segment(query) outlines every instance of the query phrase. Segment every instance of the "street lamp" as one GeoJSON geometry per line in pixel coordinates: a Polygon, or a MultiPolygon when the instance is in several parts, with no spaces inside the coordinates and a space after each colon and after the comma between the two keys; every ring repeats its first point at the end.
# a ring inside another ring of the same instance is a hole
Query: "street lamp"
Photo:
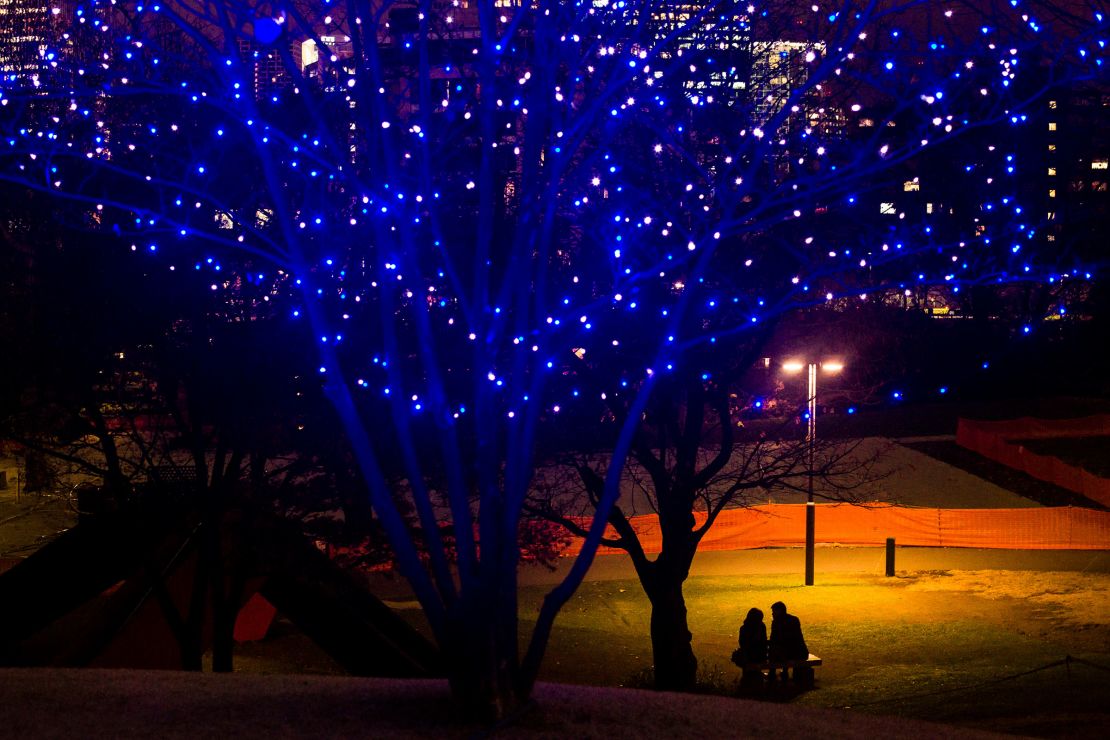
{"type": "Polygon", "coordinates": [[[839,373],[845,367],[841,361],[829,360],[819,363],[810,362],[806,363],[799,360],[793,360],[783,363],[783,370],[791,374],[800,372],[804,368],[808,368],[808,385],[807,398],[808,422],[806,439],[808,448],[808,489],[806,515],[805,576],[805,585],[814,585],[815,506],[813,493],[814,487],[814,458],[816,437],[817,391],[817,372],[819,367],[823,372],[831,374],[839,373]]]}

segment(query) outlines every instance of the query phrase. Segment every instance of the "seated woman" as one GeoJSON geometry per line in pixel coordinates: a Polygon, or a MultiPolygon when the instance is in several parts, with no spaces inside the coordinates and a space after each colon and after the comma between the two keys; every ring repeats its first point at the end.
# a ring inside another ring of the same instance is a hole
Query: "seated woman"
{"type": "Polygon", "coordinates": [[[762,682],[763,677],[762,668],[768,657],[768,642],[766,626],[763,621],[763,612],[757,608],[751,608],[739,630],[739,659],[737,663],[742,667],[742,676],[741,681],[744,686],[762,682]]]}

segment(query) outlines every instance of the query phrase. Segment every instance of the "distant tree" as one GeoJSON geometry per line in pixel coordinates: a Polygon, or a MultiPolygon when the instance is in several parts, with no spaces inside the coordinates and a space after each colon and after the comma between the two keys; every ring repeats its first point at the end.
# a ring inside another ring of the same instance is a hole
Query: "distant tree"
{"type": "MultiPolygon", "coordinates": [[[[858,442],[814,440],[812,446],[805,433],[805,406],[790,405],[790,413],[746,429],[739,412],[755,403],[760,393],[746,382],[769,333],[762,331],[750,334],[753,345],[734,340],[727,347],[693,350],[660,381],[638,420],[620,481],[621,497],[606,513],[611,532],[601,543],[628,552],[651,606],[650,632],[655,687],[664,690],[693,690],[698,666],[692,647],[683,587],[700,544],[724,510],[764,503],[776,491],[808,492],[812,474],[819,500],[857,501],[861,492],[882,478],[875,468],[876,451],[863,451],[858,442]],[[631,517],[647,515],[656,518],[662,546],[656,555],[646,550],[631,517]]],[[[628,402],[623,396],[599,390],[611,387],[603,373],[613,358],[584,355],[576,378],[591,397],[604,397],[596,403],[584,404],[568,438],[548,442],[553,454],[538,471],[538,483],[525,509],[560,524],[576,536],[585,537],[606,491],[606,471],[613,462],[603,443],[617,429],[630,424],[628,402]],[[596,426],[593,435],[574,434],[573,430],[596,426]]]]}
{"type": "MultiPolygon", "coordinates": [[[[72,32],[46,43],[39,83],[0,87],[1,178],[83,203],[97,222],[149,258],[198,273],[249,324],[261,307],[238,304],[237,287],[248,280],[282,316],[305,322],[320,383],[345,434],[379,520],[445,654],[451,688],[462,706],[485,717],[503,717],[528,699],[556,616],[581,581],[601,541],[645,416],[677,429],[685,499],[703,490],[696,462],[704,404],[726,388],[696,370],[724,342],[758,346],[747,334],[800,306],[914,282],[944,282],[959,241],[925,239],[907,227],[902,249],[866,242],[848,249],[821,236],[833,222],[871,223],[852,206],[897,165],[947,140],[1008,122],[1037,92],[1008,84],[1024,70],[1010,59],[1045,46],[1061,75],[1090,74],[1101,61],[1101,15],[1031,10],[991,0],[945,12],[934,2],[864,2],[807,8],[788,3],[529,3],[503,8],[492,3],[256,3],[251,2],[86,5],[58,14],[72,32]],[[615,416],[595,514],[576,562],[544,601],[534,632],[521,655],[516,582],[525,505],[532,486],[538,441],[566,410],[573,422],[601,398],[615,416]],[[105,49],[89,59],[79,38],[92,28],[105,49]],[[419,542],[413,538],[398,491],[416,514],[419,542]],[[404,487],[392,486],[392,464],[404,471],[404,487]]],[[[994,244],[1021,237],[1029,225],[1002,222],[994,244]]],[[[1003,176],[1005,161],[980,151],[982,165],[1003,176]]],[[[987,249],[1001,273],[1011,254],[987,249]]]]}
{"type": "Polygon", "coordinates": [[[16,348],[0,401],[0,438],[18,443],[30,469],[45,471],[28,479],[31,488],[68,497],[81,519],[93,523],[123,517],[157,527],[173,511],[183,520],[199,516],[203,557],[192,602],[177,631],[184,666],[200,670],[207,603],[212,603],[215,620],[214,669],[231,670],[231,632],[242,594],[242,551],[229,558],[219,545],[225,512],[249,497],[264,503],[268,493],[295,476],[298,447],[306,440],[297,438],[297,417],[293,393],[274,393],[275,386],[294,387],[293,375],[306,376],[309,370],[290,362],[288,347],[207,312],[196,285],[163,274],[147,275],[111,234],[76,229],[70,221],[76,210],[62,201],[45,201],[52,208],[46,213],[32,209],[44,203],[41,195],[23,200],[20,218],[31,226],[18,230],[14,217],[2,246],[13,265],[3,300],[3,336],[6,346],[16,348]],[[189,301],[176,301],[185,290],[189,301]]]}

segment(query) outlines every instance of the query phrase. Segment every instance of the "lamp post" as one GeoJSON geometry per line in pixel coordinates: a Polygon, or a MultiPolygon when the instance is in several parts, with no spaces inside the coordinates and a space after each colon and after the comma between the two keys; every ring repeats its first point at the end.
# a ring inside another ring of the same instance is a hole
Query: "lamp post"
{"type": "Polygon", "coordinates": [[[805,569],[805,585],[814,585],[815,516],[814,487],[814,460],[816,436],[817,394],[817,374],[819,366],[823,372],[832,374],[840,372],[843,368],[842,362],[830,360],[820,363],[793,360],[784,363],[783,368],[787,373],[798,373],[804,368],[808,369],[807,400],[808,421],[806,439],[807,444],[808,474],[806,518],[805,569]]]}

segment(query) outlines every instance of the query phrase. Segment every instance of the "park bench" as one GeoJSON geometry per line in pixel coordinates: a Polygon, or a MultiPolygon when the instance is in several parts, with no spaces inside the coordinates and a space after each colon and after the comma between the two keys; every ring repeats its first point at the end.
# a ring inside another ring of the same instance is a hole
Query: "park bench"
{"type": "Polygon", "coordinates": [[[823,665],[822,659],[813,653],[809,653],[808,658],[804,661],[797,660],[774,662],[773,664],[769,661],[756,665],[760,670],[765,673],[773,667],[777,670],[781,670],[784,668],[793,668],[804,664],[810,667],[817,667],[823,665]]]}
{"type": "Polygon", "coordinates": [[[773,668],[780,671],[784,668],[788,668],[792,669],[799,666],[806,665],[812,668],[813,667],[821,666],[823,663],[822,659],[810,652],[806,661],[796,660],[763,663],[762,670],[767,671],[773,668]]]}
{"type": "Polygon", "coordinates": [[[822,659],[810,652],[806,661],[798,660],[767,662],[761,670],[766,676],[772,671],[780,671],[784,669],[790,669],[796,683],[812,688],[813,679],[813,668],[823,665],[822,659]],[[801,677],[796,672],[804,667],[806,668],[801,677]]]}
{"type": "Polygon", "coordinates": [[[779,671],[786,669],[793,671],[804,666],[808,667],[809,677],[804,679],[801,683],[806,684],[812,684],[813,673],[812,669],[823,664],[822,658],[810,652],[808,658],[804,661],[799,660],[767,662],[750,666],[756,668],[762,673],[765,678],[769,675],[772,670],[779,671]]]}

